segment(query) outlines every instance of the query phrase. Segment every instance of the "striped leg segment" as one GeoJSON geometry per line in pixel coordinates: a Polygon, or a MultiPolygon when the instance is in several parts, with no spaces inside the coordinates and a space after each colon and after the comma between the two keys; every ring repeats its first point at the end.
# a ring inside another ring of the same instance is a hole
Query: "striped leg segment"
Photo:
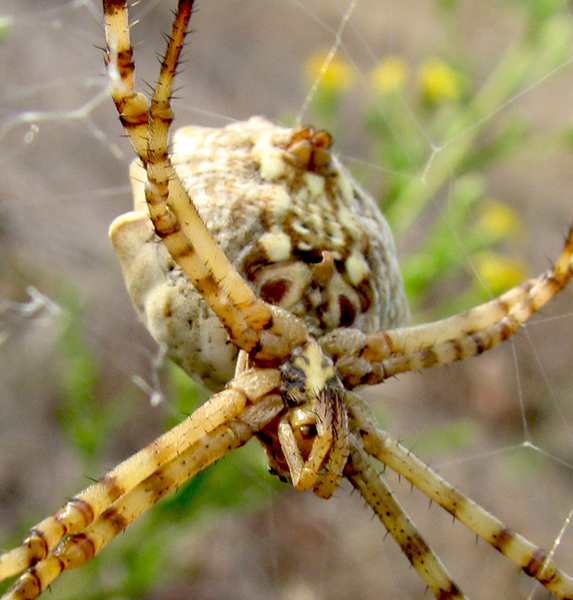
{"type": "MultiPolygon", "coordinates": [[[[150,215],[157,233],[173,258],[223,323],[235,344],[245,351],[257,351],[265,340],[260,331],[271,328],[276,317],[265,302],[257,298],[252,290],[243,280],[211,237],[197,210],[174,170],[168,155],[168,134],[173,117],[170,104],[173,80],[183,44],[193,4],[193,0],[180,0],[178,9],[157,84],[150,105],[142,94],[134,92],[134,68],[126,2],[117,0],[103,0],[107,46],[106,62],[112,95],[124,127],[147,173],[145,193],[150,215]]],[[[289,350],[305,336],[300,325],[290,334],[293,344],[287,344],[289,350]]],[[[268,343],[271,354],[286,344],[268,343]]]]}
{"type": "Polygon", "coordinates": [[[346,465],[344,473],[370,506],[388,531],[398,544],[412,565],[437,599],[442,600],[466,599],[466,597],[452,580],[444,566],[424,540],[404,510],[395,498],[384,480],[371,464],[367,455],[362,441],[353,434],[350,434],[350,457],[346,465]]]}
{"type": "Polygon", "coordinates": [[[65,536],[79,534],[112,505],[144,481],[154,477],[167,464],[178,461],[181,454],[192,448],[204,438],[234,419],[238,418],[251,404],[258,404],[260,400],[278,388],[280,384],[280,374],[275,370],[258,370],[246,371],[238,376],[226,390],[214,396],[180,424],[125,461],[94,484],[66,503],[63,508],[34,527],[22,545],[0,557],[0,580],[10,577],[45,559],[65,536]]]}
{"type": "Polygon", "coordinates": [[[43,560],[22,575],[3,597],[3,600],[33,600],[64,571],[82,566],[91,559],[131,522],[169,493],[173,491],[192,477],[233,450],[245,444],[259,430],[275,418],[285,408],[281,395],[271,394],[263,398],[259,403],[250,406],[238,417],[204,435],[197,442],[163,465],[112,504],[81,532],[67,537],[43,560]]]}
{"type": "Polygon", "coordinates": [[[359,432],[367,452],[405,478],[432,500],[441,506],[471,530],[486,541],[519,567],[528,575],[536,579],[550,592],[559,598],[566,600],[573,600],[573,578],[558,569],[550,555],[507,527],[490,513],[457,490],[400,444],[379,428],[368,405],[354,394],[349,394],[349,411],[351,418],[351,428],[355,427],[359,432]]]}
{"type": "Polygon", "coordinates": [[[511,337],[529,318],[569,283],[573,274],[573,227],[567,238],[563,251],[552,268],[537,278],[531,279],[507,292],[498,298],[461,314],[425,325],[396,329],[369,335],[356,330],[336,331],[323,337],[320,341],[323,348],[336,359],[336,366],[346,386],[351,388],[364,384],[375,384],[399,373],[421,369],[465,359],[486,351],[511,337]]]}

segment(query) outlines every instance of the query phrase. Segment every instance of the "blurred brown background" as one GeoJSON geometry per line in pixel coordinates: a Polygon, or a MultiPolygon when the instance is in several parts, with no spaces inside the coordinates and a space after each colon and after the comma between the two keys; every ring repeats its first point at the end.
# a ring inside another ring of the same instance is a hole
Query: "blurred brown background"
{"type": "MultiPolygon", "coordinates": [[[[148,381],[155,350],[132,310],[106,234],[111,219],[131,206],[127,170],[132,157],[107,92],[102,59],[103,29],[98,1],[0,0],[0,18],[12,17],[0,45],[0,329],[3,343],[0,347],[0,547],[13,543],[23,524],[31,525],[117,462],[158,435],[170,402],[155,409],[130,381],[135,374],[148,381]],[[127,388],[137,397],[137,419],[131,418],[105,442],[105,461],[86,474],[61,426],[59,382],[67,358],[60,348],[62,323],[44,312],[34,319],[21,310],[29,284],[53,300],[71,293],[81,315],[82,340],[97,359],[98,374],[92,382],[97,404],[108,410],[109,399],[127,388]]],[[[534,542],[550,549],[573,506],[573,428],[571,291],[566,291],[515,342],[466,364],[401,377],[367,393],[389,421],[384,424],[395,437],[403,438],[449,480],[534,542]],[[471,439],[458,450],[418,450],[416,440],[452,422],[470,422],[471,439]],[[543,452],[518,447],[530,436],[543,452]],[[531,418],[525,430],[521,416],[531,418]]],[[[172,551],[182,576],[160,582],[144,597],[157,598],[425,598],[421,581],[355,493],[346,484],[328,504],[308,494],[271,494],[264,507],[222,514],[213,522],[198,518],[199,526],[172,551]]],[[[282,0],[204,0],[198,5],[175,104],[176,125],[194,123],[218,126],[259,113],[274,119],[299,110],[309,90],[302,67],[309,54],[331,47],[349,3],[317,0],[310,3],[282,0]]],[[[487,173],[492,193],[518,210],[528,234],[524,255],[534,274],[556,256],[573,215],[571,199],[573,176],[571,157],[546,150],[487,173]]],[[[447,37],[431,0],[360,0],[343,34],[343,46],[359,75],[364,75],[384,56],[396,53],[415,65],[431,54],[444,54],[447,37]]],[[[470,598],[527,598],[534,586],[503,558],[418,493],[389,476],[420,528],[470,598]]],[[[459,1],[462,49],[477,67],[476,81],[484,80],[520,30],[519,13],[495,2],[459,1]]],[[[513,101],[508,109],[525,111],[540,132],[571,121],[573,69],[565,62],[560,70],[513,101]]],[[[173,2],[143,2],[136,11],[141,21],[134,30],[138,81],[154,82],[164,42],[161,34],[170,30],[173,2]]],[[[365,80],[347,104],[337,142],[339,153],[366,161],[355,112],[371,91],[365,80]]],[[[569,526],[555,557],[565,570],[573,571],[573,528],[569,526]]],[[[113,544],[123,544],[129,531],[113,544]]]]}

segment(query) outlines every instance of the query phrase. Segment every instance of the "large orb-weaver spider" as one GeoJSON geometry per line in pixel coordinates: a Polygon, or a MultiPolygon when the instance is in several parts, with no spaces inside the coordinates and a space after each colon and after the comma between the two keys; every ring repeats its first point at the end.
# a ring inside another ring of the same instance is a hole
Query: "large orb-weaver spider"
{"type": "MultiPolygon", "coordinates": [[[[311,145],[315,143],[315,141],[312,135],[310,133],[309,136],[311,139],[311,145]]],[[[315,169],[314,166],[309,170],[313,170],[315,169]]],[[[337,436],[342,439],[343,436],[337,436]]],[[[319,146],[322,144],[316,144],[319,146]]],[[[328,349],[332,351],[332,349],[330,348],[328,349]]],[[[333,354],[336,354],[336,352],[333,352],[333,354]]],[[[325,262],[327,262],[326,260],[325,258],[325,262]]],[[[295,152],[294,154],[296,154],[295,152]]],[[[113,55],[113,52],[112,53],[113,55]]],[[[330,177],[330,174],[329,175],[330,177]]]]}

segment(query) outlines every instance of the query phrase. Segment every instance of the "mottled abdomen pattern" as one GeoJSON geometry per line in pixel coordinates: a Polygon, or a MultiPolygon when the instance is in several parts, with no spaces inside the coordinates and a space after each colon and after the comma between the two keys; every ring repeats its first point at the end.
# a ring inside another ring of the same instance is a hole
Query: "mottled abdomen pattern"
{"type": "MultiPolygon", "coordinates": [[[[219,246],[260,298],[289,310],[302,319],[310,332],[318,338],[334,329],[351,326],[370,333],[406,323],[408,312],[391,232],[374,201],[362,191],[330,151],[330,137],[322,131],[281,128],[259,117],[218,129],[188,126],[175,132],[172,159],[178,175],[219,246]]],[[[199,376],[211,389],[220,389],[233,375],[237,351],[219,322],[175,264],[154,233],[146,208],[142,190],[146,172],[137,163],[131,168],[136,211],[117,218],[109,232],[122,266],[127,286],[138,313],[155,339],[167,346],[168,354],[189,373],[199,376]]]]}

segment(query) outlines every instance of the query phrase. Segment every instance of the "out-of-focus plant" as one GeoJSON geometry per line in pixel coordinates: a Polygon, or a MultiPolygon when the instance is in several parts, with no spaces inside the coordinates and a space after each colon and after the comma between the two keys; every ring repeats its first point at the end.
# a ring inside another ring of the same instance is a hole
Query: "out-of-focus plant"
{"type": "Polygon", "coordinates": [[[458,2],[437,2],[437,16],[444,21],[442,30],[450,33],[442,54],[431,55],[414,65],[404,56],[390,54],[382,57],[363,78],[349,74],[353,67],[340,56],[326,62],[327,53],[310,56],[306,71],[309,82],[319,81],[309,121],[337,132],[338,111],[346,96],[366,79],[369,93],[355,122],[355,131],[368,140],[367,157],[355,165],[355,174],[368,190],[378,189],[377,198],[402,250],[400,257],[405,282],[415,319],[424,320],[465,309],[504,291],[531,274],[521,256],[524,250],[524,231],[518,214],[508,206],[511,199],[493,198],[487,181],[487,171],[528,152],[562,152],[571,146],[571,131],[533,135],[528,119],[513,108],[512,99],[567,60],[573,40],[571,21],[558,2],[547,0],[543,2],[512,2],[504,8],[524,20],[523,35],[512,42],[484,82],[475,74],[481,71],[464,50],[458,26],[458,2]],[[439,295],[434,291],[446,285],[456,292],[439,295]]]}

